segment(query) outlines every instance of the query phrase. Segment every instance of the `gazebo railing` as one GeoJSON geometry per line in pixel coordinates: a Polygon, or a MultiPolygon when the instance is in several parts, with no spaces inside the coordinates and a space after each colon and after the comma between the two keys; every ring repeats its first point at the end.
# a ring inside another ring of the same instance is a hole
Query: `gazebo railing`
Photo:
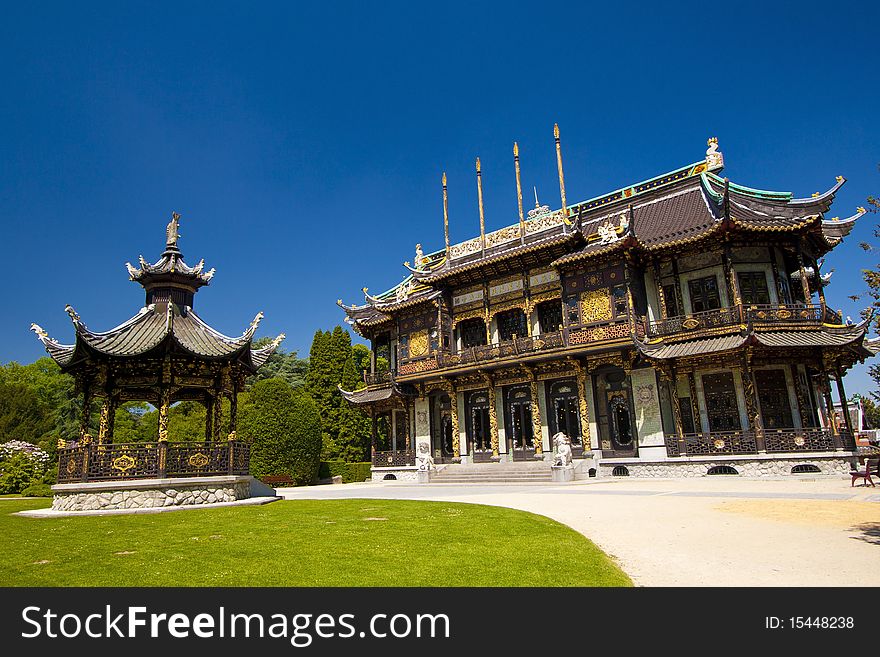
{"type": "Polygon", "coordinates": [[[195,442],[170,442],[78,445],[58,448],[58,483],[82,482],[225,475],[248,475],[250,444],[238,440],[213,443],[195,442]]]}
{"type": "Polygon", "coordinates": [[[665,434],[665,443],[668,456],[700,456],[720,454],[755,454],[762,450],[768,453],[790,453],[835,451],[836,449],[853,450],[855,445],[852,435],[843,430],[836,437],[829,429],[819,428],[805,428],[799,429],[788,428],[784,429],[764,429],[760,437],[751,431],[716,432],[683,434],[680,438],[675,434],[665,434]]]}

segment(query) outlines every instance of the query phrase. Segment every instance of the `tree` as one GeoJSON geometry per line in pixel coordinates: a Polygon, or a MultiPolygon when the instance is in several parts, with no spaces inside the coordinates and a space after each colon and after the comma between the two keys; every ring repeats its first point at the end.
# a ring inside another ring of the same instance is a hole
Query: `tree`
{"type": "MultiPolygon", "coordinates": [[[[369,460],[371,442],[371,422],[360,409],[353,407],[342,398],[339,419],[339,432],[335,442],[336,455],[346,461],[353,462],[369,460]]],[[[359,389],[365,386],[354,350],[345,365],[341,384],[343,388],[349,391],[359,389]]]]}
{"type": "MultiPolygon", "coordinates": [[[[309,362],[308,360],[298,358],[296,351],[287,352],[279,346],[255,375],[248,378],[246,382],[246,389],[250,389],[253,384],[260,380],[272,378],[282,378],[295,388],[305,385],[309,362]]],[[[257,349],[267,346],[272,340],[267,337],[253,341],[253,348],[257,349]]]]}
{"type": "MultiPolygon", "coordinates": [[[[880,266],[870,270],[863,270],[863,276],[868,288],[868,294],[872,300],[871,309],[874,313],[872,325],[875,330],[880,332],[880,266]]],[[[875,214],[880,212],[880,197],[868,196],[866,200],[868,204],[868,211],[875,214]]],[[[875,383],[880,387],[880,365],[875,364],[868,368],[869,374],[875,383]]],[[[875,246],[863,241],[860,245],[865,251],[872,252],[875,246]]],[[[875,400],[880,401],[880,391],[871,391],[871,395],[875,400]]],[[[880,237],[880,226],[875,226],[874,237],[880,237]]],[[[855,295],[854,301],[859,297],[855,295]]],[[[880,164],[877,169],[880,170],[880,164]]]]}
{"type": "Polygon", "coordinates": [[[295,390],[282,378],[260,380],[254,384],[245,402],[240,407],[239,432],[244,439],[252,441],[250,466],[252,474],[257,477],[269,475],[290,475],[298,485],[308,485],[317,477],[321,451],[321,420],[315,402],[302,390],[295,390]]]}

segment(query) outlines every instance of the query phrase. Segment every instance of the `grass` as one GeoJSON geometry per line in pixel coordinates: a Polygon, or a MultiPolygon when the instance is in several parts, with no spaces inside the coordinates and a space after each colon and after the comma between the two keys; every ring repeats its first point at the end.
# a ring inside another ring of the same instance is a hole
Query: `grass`
{"type": "Polygon", "coordinates": [[[48,500],[0,500],[0,586],[590,586],[632,586],[630,579],[602,552],[580,533],[545,517],[506,508],[439,502],[376,500],[282,501],[263,506],[192,510],[159,514],[40,519],[9,515],[20,510],[48,507],[48,500]]]}

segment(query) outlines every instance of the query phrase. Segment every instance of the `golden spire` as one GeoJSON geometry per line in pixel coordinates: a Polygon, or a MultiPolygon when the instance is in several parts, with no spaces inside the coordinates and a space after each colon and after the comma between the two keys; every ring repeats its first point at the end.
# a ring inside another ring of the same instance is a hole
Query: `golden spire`
{"type": "Polygon", "coordinates": [[[520,168],[519,159],[519,151],[517,142],[514,142],[513,150],[514,156],[515,171],[517,192],[518,209],[519,215],[520,235],[522,239],[525,235],[525,230],[523,209],[520,168]]]}
{"type": "Polygon", "coordinates": [[[446,174],[444,171],[442,177],[443,208],[444,224],[445,247],[448,259],[450,246],[449,239],[448,210],[447,181],[446,174]]]}
{"type": "Polygon", "coordinates": [[[554,132],[557,160],[558,170],[560,189],[563,221],[568,225],[572,225],[568,218],[568,214],[566,202],[563,167],[560,142],[560,134],[558,124],[554,123],[554,132]]]}
{"type": "Polygon", "coordinates": [[[479,214],[480,220],[480,224],[481,246],[484,251],[486,244],[485,241],[485,228],[484,215],[483,200],[481,176],[481,167],[480,158],[476,157],[476,169],[478,193],[479,214]]]}

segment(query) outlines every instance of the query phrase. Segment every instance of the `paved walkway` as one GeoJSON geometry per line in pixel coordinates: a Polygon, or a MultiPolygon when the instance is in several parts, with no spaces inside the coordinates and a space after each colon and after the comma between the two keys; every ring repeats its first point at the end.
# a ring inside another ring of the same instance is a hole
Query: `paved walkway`
{"type": "Polygon", "coordinates": [[[634,479],[592,480],[567,484],[415,484],[388,482],[277,489],[285,499],[373,498],[453,501],[503,506],[541,514],[565,523],[591,539],[620,564],[638,586],[880,586],[880,488],[850,487],[850,478],[767,480],[720,477],[666,480],[634,479]]]}

